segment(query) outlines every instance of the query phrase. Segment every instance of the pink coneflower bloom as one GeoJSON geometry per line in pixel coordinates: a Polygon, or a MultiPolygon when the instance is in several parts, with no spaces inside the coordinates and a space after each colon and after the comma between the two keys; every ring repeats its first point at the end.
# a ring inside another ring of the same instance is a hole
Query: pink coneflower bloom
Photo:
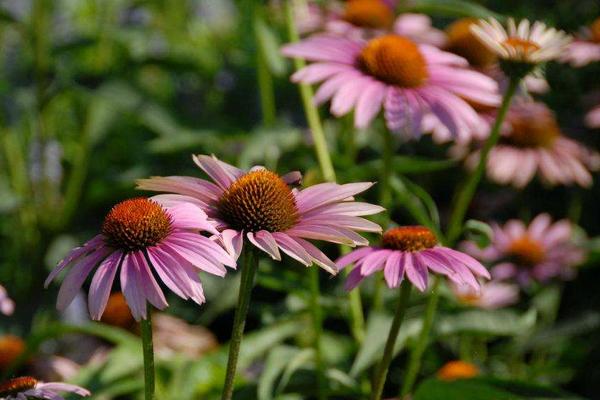
{"type": "Polygon", "coordinates": [[[340,269],[354,263],[355,267],[350,273],[346,282],[346,289],[351,290],[360,284],[364,278],[382,269],[388,288],[398,287],[406,275],[411,283],[421,291],[426,290],[428,283],[428,270],[447,276],[452,281],[458,284],[466,284],[478,291],[480,286],[475,276],[479,276],[490,279],[489,273],[479,262],[464,253],[439,245],[435,234],[428,228],[421,226],[403,226],[390,229],[384,233],[381,244],[377,247],[373,246],[358,249],[338,259],[336,265],[340,269]]]}
{"type": "Polygon", "coordinates": [[[341,185],[334,183],[323,183],[302,190],[294,189],[288,185],[298,183],[301,177],[297,171],[281,176],[259,166],[247,172],[209,156],[194,156],[194,161],[215,183],[192,177],[155,177],[138,181],[138,188],[147,190],[176,193],[153,197],[163,204],[177,204],[182,201],[195,203],[217,222],[217,228],[221,233],[224,246],[232,255],[239,256],[245,238],[253,245],[277,260],[281,260],[281,251],[305,265],[317,264],[332,274],[336,273],[335,265],[329,258],[306,239],[322,240],[352,246],[367,245],[368,241],[355,232],[381,232],[381,226],[360,217],[381,212],[383,207],[354,201],[353,196],[370,188],[373,183],[353,183],[341,185]]]}
{"type": "Polygon", "coordinates": [[[585,121],[586,126],[590,127],[591,128],[600,128],[600,105],[598,105],[586,114],[585,121]]]}
{"type": "Polygon", "coordinates": [[[383,107],[388,128],[394,131],[407,130],[411,136],[419,136],[423,116],[431,112],[455,135],[474,127],[480,122],[477,114],[465,99],[486,105],[497,105],[499,101],[496,82],[482,74],[466,69],[468,62],[462,58],[429,45],[417,44],[408,38],[393,34],[388,34],[368,41],[330,36],[315,36],[298,43],[286,45],[283,49],[284,55],[316,62],[295,73],[292,77],[293,82],[315,83],[323,81],[315,96],[315,102],[320,104],[331,99],[331,113],[336,116],[342,116],[354,110],[355,127],[363,128],[369,125],[383,107]]]}
{"type": "Polygon", "coordinates": [[[200,231],[219,234],[202,210],[190,203],[181,203],[171,206],[161,205],[153,199],[137,198],[121,202],[112,208],[104,220],[101,233],[82,246],[73,250],[59,264],[46,280],[46,287],[65,268],[72,267],[62,283],[57,300],[57,308],[64,309],[70,304],[79,291],[87,276],[96,269],[90,288],[88,302],[91,317],[96,320],[100,319],[107,304],[113,282],[120,268],[121,289],[136,320],[145,319],[147,314],[147,302],[159,309],[165,309],[168,304],[154,276],[155,272],[165,285],[180,297],[192,300],[201,305],[205,300],[198,272],[203,271],[223,277],[226,272],[225,265],[235,268],[235,261],[217,242],[201,235],[200,231]]]}
{"type": "Polygon", "coordinates": [[[491,265],[495,265],[492,269],[492,276],[496,279],[501,280],[515,278],[520,285],[527,285],[532,279],[543,282],[553,278],[569,279],[575,275],[575,267],[585,259],[585,253],[572,242],[573,226],[568,220],[563,220],[552,223],[551,217],[547,214],[539,214],[527,227],[521,220],[510,220],[502,227],[497,224],[492,224],[493,232],[492,243],[482,251],[474,243],[468,242],[462,248],[475,257],[491,265]]]}
{"type": "Polygon", "coordinates": [[[4,400],[25,400],[31,398],[35,398],[51,400],[65,400],[59,393],[72,393],[81,396],[90,396],[91,394],[88,390],[75,385],[59,382],[41,382],[32,377],[25,376],[11,379],[0,384],[0,398],[4,400]]]}
{"type": "Polygon", "coordinates": [[[8,294],[5,288],[1,285],[0,286],[0,313],[4,314],[5,315],[11,315],[14,311],[14,307],[15,305],[13,300],[9,298],[8,294]]]}
{"type": "MultiPolygon", "coordinates": [[[[521,188],[528,184],[536,174],[546,183],[552,185],[569,185],[575,183],[586,188],[592,184],[592,176],[590,172],[599,168],[599,158],[598,154],[589,150],[577,142],[566,137],[562,134],[554,115],[544,104],[532,102],[515,102],[509,111],[504,125],[500,142],[491,150],[487,162],[487,174],[490,179],[500,184],[509,184],[521,188]]],[[[479,149],[467,157],[467,166],[473,168],[479,160],[479,149]]]]}
{"type": "Polygon", "coordinates": [[[590,26],[582,29],[582,34],[571,43],[561,59],[562,61],[570,63],[573,67],[581,67],[593,62],[600,61],[600,18],[597,18],[590,26]]]}
{"type": "Polygon", "coordinates": [[[458,301],[465,305],[489,310],[503,308],[517,303],[519,298],[519,289],[517,285],[495,281],[491,281],[486,283],[482,283],[480,291],[476,291],[471,287],[467,285],[462,285],[452,284],[451,288],[458,301]]]}

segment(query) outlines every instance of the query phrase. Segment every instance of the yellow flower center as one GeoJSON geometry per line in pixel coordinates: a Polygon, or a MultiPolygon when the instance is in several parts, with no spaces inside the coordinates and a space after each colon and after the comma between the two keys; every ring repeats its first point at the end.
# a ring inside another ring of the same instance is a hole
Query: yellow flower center
{"type": "Polygon", "coordinates": [[[479,375],[479,369],[474,365],[470,363],[458,360],[456,361],[451,361],[445,364],[437,373],[437,377],[442,380],[449,381],[460,379],[466,379],[474,377],[479,375]]]}
{"type": "Polygon", "coordinates": [[[446,28],[447,40],[446,49],[451,52],[463,57],[468,60],[470,64],[476,67],[486,67],[494,64],[497,60],[496,55],[472,33],[470,29],[472,25],[477,24],[478,20],[473,18],[464,18],[456,21],[446,28]]]}
{"type": "Polygon", "coordinates": [[[517,147],[528,148],[539,148],[552,146],[554,142],[561,134],[558,124],[553,114],[549,109],[542,112],[529,113],[521,112],[510,113],[507,119],[511,129],[508,136],[503,137],[502,141],[517,147]]]}
{"type": "Polygon", "coordinates": [[[278,174],[267,170],[257,170],[243,175],[228,188],[222,196],[217,205],[219,216],[234,229],[249,232],[256,232],[262,230],[273,232],[285,231],[295,225],[299,219],[295,198],[290,188],[278,174]]]}
{"type": "Polygon", "coordinates": [[[508,251],[509,255],[520,265],[530,267],[537,265],[545,259],[545,251],[539,242],[534,240],[527,236],[525,236],[513,241],[509,246],[508,251]]]}
{"type": "Polygon", "coordinates": [[[358,27],[376,29],[388,29],[392,26],[394,19],[394,14],[391,8],[381,0],[349,0],[346,4],[344,13],[342,19],[358,27]]]}
{"type": "Polygon", "coordinates": [[[18,357],[22,355],[25,350],[25,342],[20,338],[16,336],[12,335],[5,335],[0,338],[0,371],[5,371],[18,357]]]}
{"type": "Polygon", "coordinates": [[[23,377],[19,377],[8,380],[0,384],[0,399],[11,395],[15,395],[20,392],[32,389],[36,386],[37,380],[32,377],[27,376],[23,377]]]}
{"type": "Polygon", "coordinates": [[[428,72],[426,62],[421,52],[416,44],[409,39],[393,34],[389,34],[373,39],[367,43],[360,54],[358,62],[361,69],[366,73],[375,77],[384,82],[406,88],[418,87],[424,84],[428,77],[428,72]]]}
{"type": "Polygon", "coordinates": [[[438,242],[434,233],[429,229],[423,226],[403,226],[390,229],[383,234],[382,243],[382,247],[389,249],[398,250],[408,252],[415,252],[434,247],[438,242]]]}
{"type": "Polygon", "coordinates": [[[151,200],[144,198],[136,198],[124,201],[114,206],[105,218],[102,228],[102,234],[105,236],[107,244],[116,248],[127,250],[138,250],[158,244],[170,233],[172,220],[170,215],[157,203],[151,200]]]}
{"type": "Polygon", "coordinates": [[[540,46],[534,42],[517,37],[511,37],[502,42],[505,46],[514,48],[520,54],[522,54],[524,59],[525,59],[532,53],[540,49],[540,46]]]}
{"type": "Polygon", "coordinates": [[[600,43],[600,18],[598,18],[590,25],[591,37],[592,41],[599,43],[600,43]]]}
{"type": "Polygon", "coordinates": [[[120,292],[115,292],[110,295],[104,312],[101,318],[101,322],[112,326],[116,326],[130,331],[135,330],[137,325],[126,302],[124,295],[120,292]]]}

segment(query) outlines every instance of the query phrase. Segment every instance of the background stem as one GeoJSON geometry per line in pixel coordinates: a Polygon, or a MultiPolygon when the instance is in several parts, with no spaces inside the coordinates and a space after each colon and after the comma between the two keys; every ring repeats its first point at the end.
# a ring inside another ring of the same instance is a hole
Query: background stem
{"type": "Polygon", "coordinates": [[[484,144],[480,154],[480,159],[476,169],[461,188],[456,198],[455,205],[449,223],[447,237],[450,247],[458,239],[461,233],[463,223],[468,207],[472,200],[478,185],[482,178],[485,171],[488,157],[491,150],[497,143],[501,135],[501,127],[520,81],[511,79],[507,90],[505,94],[489,137],[484,144]]]}
{"type": "Polygon", "coordinates": [[[420,368],[422,356],[426,348],[436,309],[439,297],[439,287],[441,280],[437,275],[433,284],[423,320],[423,324],[416,344],[410,355],[409,363],[407,371],[401,391],[401,398],[402,398],[411,392],[420,368]]]}
{"type": "Polygon", "coordinates": [[[393,351],[402,322],[404,317],[408,302],[412,285],[408,282],[403,282],[400,287],[399,295],[396,310],[384,349],[383,357],[377,367],[375,377],[373,383],[373,389],[371,395],[371,400],[379,400],[381,399],[388,371],[390,365],[393,357],[393,351]]]}
{"type": "Polygon", "coordinates": [[[145,400],[155,400],[155,378],[154,355],[153,350],[152,327],[152,307],[148,304],[148,309],[147,318],[141,321],[141,332],[143,353],[144,367],[145,400]]]}
{"type": "Polygon", "coordinates": [[[317,399],[322,400],[327,398],[326,387],[324,380],[325,374],[325,370],[322,357],[322,345],[321,341],[322,333],[322,310],[319,302],[320,296],[319,275],[319,271],[318,267],[313,265],[310,270],[311,312],[312,316],[314,339],[313,343],[317,376],[317,399]]]}
{"type": "Polygon", "coordinates": [[[241,271],[241,278],[238,299],[238,304],[236,309],[229,348],[228,361],[225,382],[221,400],[229,400],[232,398],[235,378],[240,347],[243,336],[246,318],[248,313],[252,288],[254,283],[254,279],[258,266],[258,256],[255,251],[247,246],[244,252],[244,264],[241,271]]]}

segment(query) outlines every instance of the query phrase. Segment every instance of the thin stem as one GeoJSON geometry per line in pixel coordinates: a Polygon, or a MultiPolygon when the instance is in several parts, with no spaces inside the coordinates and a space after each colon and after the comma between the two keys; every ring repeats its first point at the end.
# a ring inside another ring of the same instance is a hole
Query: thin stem
{"type": "MultiPolygon", "coordinates": [[[[313,102],[313,90],[311,86],[306,84],[299,84],[300,92],[307,120],[315,147],[317,157],[324,180],[331,182],[336,182],[336,176],[332,161],[329,152],[322,124],[320,120],[317,108],[313,102]]],[[[293,16],[293,6],[289,0],[286,3],[286,15],[289,38],[291,42],[299,42],[299,35],[296,28],[293,16]]],[[[300,59],[294,59],[294,65],[296,70],[302,69],[305,65],[304,60],[300,59]]]]}
{"type": "Polygon", "coordinates": [[[439,288],[441,280],[439,277],[436,277],[430,295],[426,308],[423,324],[416,344],[410,355],[408,368],[403,385],[402,386],[400,398],[403,398],[412,391],[413,386],[416,380],[420,367],[422,356],[425,351],[436,310],[440,292],[439,288]]]}
{"type": "Polygon", "coordinates": [[[383,357],[377,367],[375,377],[373,383],[373,389],[371,395],[371,400],[380,400],[382,396],[384,387],[386,380],[389,367],[393,357],[393,352],[400,328],[405,314],[412,285],[408,282],[403,282],[400,287],[398,301],[395,314],[392,323],[385,346],[383,354],[383,357]]]}
{"type": "Polygon", "coordinates": [[[319,271],[318,267],[314,266],[310,268],[310,275],[311,307],[314,338],[313,343],[317,376],[317,397],[319,400],[323,400],[327,398],[326,388],[324,380],[325,372],[322,356],[322,348],[321,344],[322,330],[322,310],[319,302],[320,296],[319,275],[319,271]]]}
{"type": "Polygon", "coordinates": [[[141,321],[141,332],[143,353],[144,369],[145,400],[155,400],[155,375],[154,358],[152,332],[152,311],[149,305],[147,317],[141,321]]]}
{"type": "Polygon", "coordinates": [[[251,294],[258,265],[258,256],[254,250],[247,248],[244,252],[244,264],[242,268],[237,308],[236,309],[229,348],[228,362],[224,387],[222,395],[222,400],[231,400],[233,393],[238,358],[246,320],[249,308],[251,294]]]}
{"type": "Polygon", "coordinates": [[[254,33],[257,50],[256,52],[257,74],[259,90],[263,125],[269,127],[274,126],[276,119],[276,114],[275,99],[273,85],[273,78],[266,60],[265,50],[260,40],[258,32],[258,24],[262,23],[259,6],[255,9],[254,24],[254,33]]]}
{"type": "Polygon", "coordinates": [[[393,168],[394,144],[395,145],[392,134],[387,128],[383,128],[383,133],[382,165],[381,177],[381,181],[379,185],[380,191],[379,198],[381,206],[389,210],[392,206],[391,185],[392,172],[393,168]]]}
{"type": "Polygon", "coordinates": [[[475,170],[461,188],[456,199],[454,208],[450,218],[447,237],[449,243],[453,244],[460,236],[464,219],[468,208],[476,191],[478,185],[482,178],[485,171],[488,157],[491,150],[496,144],[500,138],[501,126],[504,121],[512,100],[520,82],[518,79],[511,79],[507,90],[505,94],[489,137],[484,144],[480,154],[480,160],[475,170]]]}

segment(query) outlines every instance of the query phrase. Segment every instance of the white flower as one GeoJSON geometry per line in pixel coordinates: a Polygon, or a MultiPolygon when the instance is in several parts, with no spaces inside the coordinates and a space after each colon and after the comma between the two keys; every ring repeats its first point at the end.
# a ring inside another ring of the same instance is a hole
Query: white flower
{"type": "Polygon", "coordinates": [[[522,20],[517,26],[513,18],[508,20],[508,29],[504,28],[497,20],[491,18],[487,21],[482,20],[477,24],[471,27],[472,32],[487,46],[499,56],[502,60],[537,65],[558,58],[565,50],[571,41],[571,37],[564,32],[548,27],[543,23],[535,21],[532,26],[528,20],[522,20]]]}

